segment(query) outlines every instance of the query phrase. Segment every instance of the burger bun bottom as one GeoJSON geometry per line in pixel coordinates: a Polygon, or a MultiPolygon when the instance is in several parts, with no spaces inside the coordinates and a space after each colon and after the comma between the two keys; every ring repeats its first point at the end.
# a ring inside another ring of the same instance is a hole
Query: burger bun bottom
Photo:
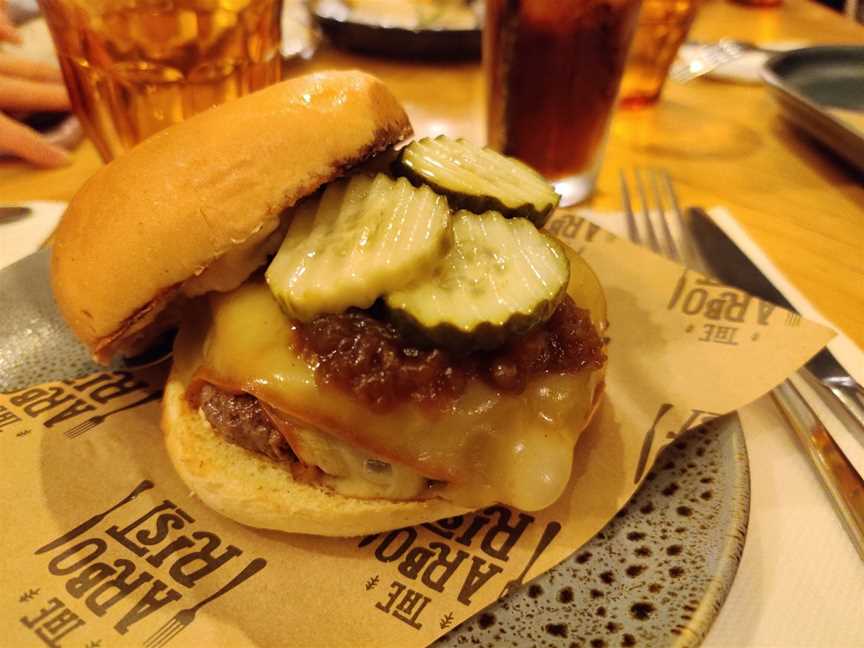
{"type": "Polygon", "coordinates": [[[296,481],[290,471],[266,458],[226,441],[214,432],[204,417],[190,406],[185,396],[187,384],[173,370],[165,387],[161,424],[169,457],[183,481],[204,504],[225,516],[245,525],[288,532],[341,537],[358,536],[464,514],[471,510],[438,498],[416,501],[394,501],[346,497],[321,487],[296,481]]]}

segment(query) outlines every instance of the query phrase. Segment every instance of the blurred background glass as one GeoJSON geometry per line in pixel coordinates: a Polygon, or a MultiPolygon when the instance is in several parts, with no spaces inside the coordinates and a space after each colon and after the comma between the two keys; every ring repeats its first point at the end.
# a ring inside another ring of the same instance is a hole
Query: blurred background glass
{"type": "Polygon", "coordinates": [[[538,170],[554,183],[564,205],[580,202],[591,196],[601,161],[609,123],[639,13],[640,0],[521,0],[487,0],[483,50],[487,92],[487,140],[492,148],[520,158],[538,170]]]}
{"type": "Polygon", "coordinates": [[[280,0],[38,0],[50,28],[74,111],[104,160],[110,160],[148,136],[209,107],[276,82],[283,76],[280,49],[280,24],[281,4],[280,0]]]}
{"type": "Polygon", "coordinates": [[[654,104],[659,99],[670,68],[695,18],[699,4],[698,0],[644,0],[638,26],[621,85],[620,96],[620,104],[625,107],[636,107],[654,104]]]}

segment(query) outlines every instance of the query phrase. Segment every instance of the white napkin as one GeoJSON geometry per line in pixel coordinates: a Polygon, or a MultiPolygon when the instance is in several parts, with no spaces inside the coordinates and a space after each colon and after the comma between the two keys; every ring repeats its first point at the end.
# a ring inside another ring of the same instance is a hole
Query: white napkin
{"type": "MultiPolygon", "coordinates": [[[[733,589],[705,644],[708,648],[740,646],[864,646],[864,566],[851,543],[816,472],[799,443],[768,398],[763,398],[740,412],[751,462],[751,522],[742,562],[733,589]]],[[[864,354],[838,327],[826,319],[784,276],[725,209],[713,209],[710,215],[805,317],[825,324],[839,333],[828,347],[852,376],[864,385],[864,354]]],[[[802,379],[793,379],[852,463],[864,474],[864,437],[842,425],[802,379]]]]}
{"type": "MultiPolygon", "coordinates": [[[[751,507],[748,534],[738,573],[727,599],[703,644],[703,648],[802,647],[859,648],[864,645],[864,567],[842,525],[818,476],[793,432],[789,429],[768,395],[739,411],[749,454],[751,474],[751,507]]],[[[779,271],[757,245],[753,243],[728,210],[716,208],[709,211],[717,224],[733,239],[805,317],[833,327],[779,271]]],[[[864,473],[864,440],[842,426],[804,381],[793,379],[854,465],[864,473]]],[[[850,340],[841,334],[830,346],[835,355],[860,382],[864,353],[850,340]]],[[[626,230],[623,215],[581,213],[597,224],[624,237],[626,230]]]]}
{"type": "Polygon", "coordinates": [[[50,235],[56,227],[66,206],[65,202],[45,201],[32,201],[30,202],[20,202],[2,206],[25,206],[34,211],[31,215],[7,222],[0,220],[0,269],[36,251],[50,235]]]}
{"type": "MultiPolygon", "coordinates": [[[[751,473],[751,509],[747,539],[738,572],[726,602],[703,644],[704,648],[738,648],[758,646],[860,648],[864,639],[864,568],[809,459],[769,398],[763,397],[740,412],[749,454],[751,473]]],[[[837,422],[828,412],[818,407],[820,418],[835,431],[837,422]]],[[[795,383],[805,394],[810,391],[796,378],[795,383]]]]}

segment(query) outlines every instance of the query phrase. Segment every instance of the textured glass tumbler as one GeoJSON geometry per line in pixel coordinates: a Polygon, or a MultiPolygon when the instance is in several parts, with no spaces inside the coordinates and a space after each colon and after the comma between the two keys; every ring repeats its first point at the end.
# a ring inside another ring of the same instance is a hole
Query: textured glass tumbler
{"type": "Polygon", "coordinates": [[[110,160],[148,136],[205,109],[278,81],[282,75],[282,63],[279,51],[281,0],[38,0],[52,34],[73,109],[104,160],[110,160]]]}

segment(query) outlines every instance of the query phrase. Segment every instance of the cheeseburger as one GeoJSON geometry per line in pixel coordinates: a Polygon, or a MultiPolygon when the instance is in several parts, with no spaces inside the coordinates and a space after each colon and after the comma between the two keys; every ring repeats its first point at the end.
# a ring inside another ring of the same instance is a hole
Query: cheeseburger
{"type": "Polygon", "coordinates": [[[331,72],[293,79],[212,109],[157,134],[98,171],[73,198],[57,232],[52,256],[52,281],[57,302],[67,322],[99,362],[138,354],[175,329],[172,370],[164,391],[162,426],[167,452],[182,480],[208,506],[244,524],[284,531],[339,536],[364,534],[460,514],[495,502],[535,511],[555,502],[570,478],[574,447],[602,395],[605,360],[605,298],[595,275],[579,256],[539,229],[559,200],[544,179],[523,164],[466,142],[442,137],[405,142],[412,129],[402,106],[378,80],[358,72],[331,72]]]}

